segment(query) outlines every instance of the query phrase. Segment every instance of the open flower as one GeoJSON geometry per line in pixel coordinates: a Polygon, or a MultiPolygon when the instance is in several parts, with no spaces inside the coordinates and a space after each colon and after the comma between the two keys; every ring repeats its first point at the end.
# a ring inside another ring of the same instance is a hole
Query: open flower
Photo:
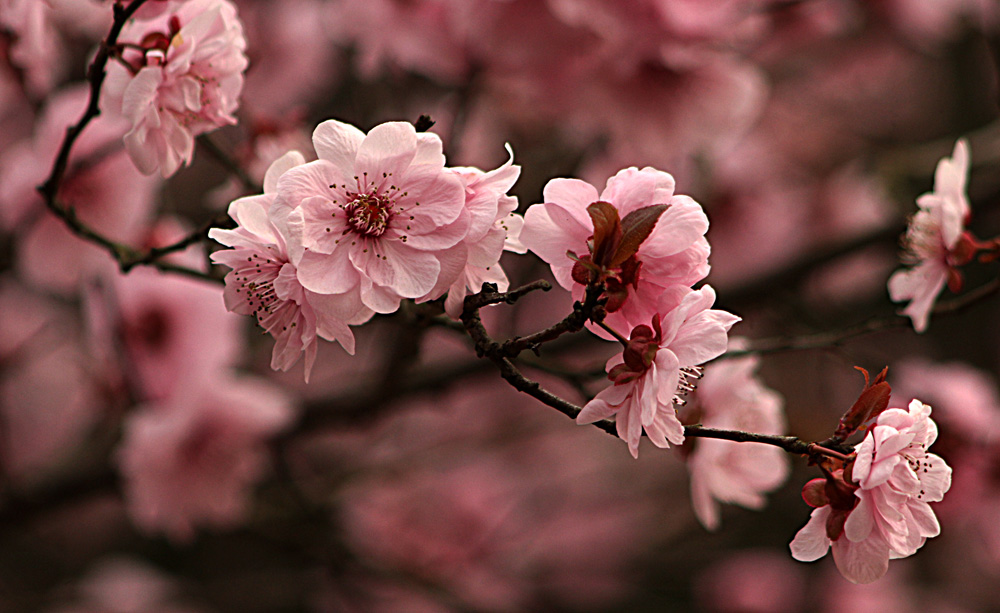
{"type": "Polygon", "coordinates": [[[801,561],[813,561],[822,557],[832,548],[835,561],[843,576],[854,583],[869,583],[882,577],[888,569],[888,560],[912,556],[928,538],[939,535],[940,527],[928,503],[941,501],[951,484],[951,469],[939,456],[926,452],[937,436],[937,428],[930,416],[931,407],[913,399],[907,410],[889,409],[880,414],[874,426],[856,450],[856,460],[845,469],[808,483],[803,490],[803,496],[814,509],[809,522],[798,533],[790,546],[794,558],[801,561]]]}
{"type": "Polygon", "coordinates": [[[164,178],[173,175],[182,164],[189,164],[193,156],[195,136],[236,122],[235,113],[243,83],[243,72],[249,64],[245,54],[246,41],[235,7],[229,0],[191,0],[179,5],[165,5],[170,9],[150,20],[132,19],[122,29],[121,40],[136,44],[141,51],[137,54],[131,49],[125,52],[121,62],[110,63],[102,106],[118,107],[132,125],[124,140],[131,159],[145,175],[159,171],[164,178]]]}
{"type": "Polygon", "coordinates": [[[577,179],[553,179],[543,188],[544,203],[532,206],[526,212],[521,238],[524,245],[550,265],[556,280],[580,301],[586,288],[574,274],[575,261],[567,252],[580,256],[587,255],[595,237],[595,225],[587,209],[597,201],[610,204],[624,221],[630,213],[656,205],[668,205],[634,255],[619,263],[617,273],[605,280],[609,295],[607,323],[614,328],[627,330],[648,322],[656,314],[659,298],[667,289],[677,285],[688,287],[707,276],[709,247],[704,235],[708,228],[708,220],[700,205],[688,196],[674,194],[675,181],[670,174],[648,167],[641,170],[633,167],[622,170],[608,180],[606,188],[600,195],[592,185],[577,179]]]}
{"type": "Polygon", "coordinates": [[[905,249],[904,262],[914,267],[895,272],[888,281],[888,290],[893,301],[911,301],[902,313],[910,317],[916,332],[924,332],[935,300],[947,282],[952,291],[961,290],[962,278],[956,267],[969,263],[976,250],[976,242],[963,228],[971,213],[965,189],[970,161],[968,143],[961,138],[956,144],[951,158],[942,158],[936,169],[934,191],[920,196],[917,201],[919,210],[911,219],[904,238],[905,249]]]}
{"type": "Polygon", "coordinates": [[[300,283],[307,289],[320,294],[341,294],[359,290],[363,304],[378,313],[395,312],[402,298],[435,298],[428,293],[442,284],[441,274],[450,275],[442,294],[458,275],[464,265],[461,254],[449,250],[466,237],[470,220],[465,211],[465,187],[459,175],[445,168],[441,141],[435,134],[417,133],[411,124],[400,122],[381,123],[366,135],[353,126],[329,119],[315,128],[313,140],[319,159],[289,170],[277,181],[278,205],[292,210],[287,221],[292,234],[305,248],[296,261],[300,283]]]}
{"type": "Polygon", "coordinates": [[[684,431],[673,404],[680,403],[678,393],[691,388],[686,379],[699,376],[698,366],[726,352],[728,331],[740,318],[724,311],[711,309],[715,299],[715,292],[709,285],[697,290],[677,287],[664,298],[664,303],[677,305],[652,318],[651,326],[638,326],[633,330],[629,344],[622,355],[612,358],[607,364],[608,378],[615,382],[585,405],[576,420],[578,424],[587,424],[615,416],[618,436],[627,442],[633,458],[638,456],[638,445],[644,431],[653,444],[662,448],[669,448],[668,441],[678,446],[684,442],[684,431]]]}
{"type": "Polygon", "coordinates": [[[265,175],[264,194],[242,198],[231,203],[229,213],[239,226],[234,230],[211,229],[208,236],[233,249],[214,252],[212,259],[233,269],[226,277],[225,301],[228,310],[245,315],[254,315],[261,327],[275,338],[271,368],[286,371],[305,353],[305,378],[307,382],[316,356],[317,336],[340,343],[349,354],[354,353],[354,336],[347,324],[361,324],[374,314],[362,305],[357,294],[321,295],[304,289],[298,281],[290,253],[302,249],[291,243],[285,222],[280,216],[273,218],[268,214],[275,199],[276,184],[282,173],[306,162],[301,154],[293,151],[276,160],[265,175]]]}

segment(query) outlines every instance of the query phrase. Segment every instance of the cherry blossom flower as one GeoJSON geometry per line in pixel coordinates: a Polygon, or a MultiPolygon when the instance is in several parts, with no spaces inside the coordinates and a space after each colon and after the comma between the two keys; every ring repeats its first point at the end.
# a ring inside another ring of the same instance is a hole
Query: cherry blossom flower
{"type": "MultiPolygon", "coordinates": [[[[638,325],[647,325],[657,311],[659,298],[667,289],[676,286],[688,287],[705,277],[709,270],[708,257],[710,249],[704,235],[708,228],[708,220],[700,205],[688,196],[674,194],[674,178],[669,174],[649,167],[639,170],[633,167],[622,170],[609,180],[604,191],[600,195],[592,185],[577,179],[553,179],[543,188],[544,203],[530,207],[525,214],[521,240],[526,247],[550,265],[556,280],[579,300],[583,297],[585,287],[573,279],[574,261],[566,253],[588,254],[588,242],[594,234],[594,223],[587,211],[588,206],[597,201],[611,203],[623,218],[633,211],[656,204],[668,204],[649,236],[641,243],[636,254],[623,263],[617,278],[607,279],[608,293],[612,296],[605,321],[612,328],[629,330],[638,325]]],[[[596,332],[603,337],[610,338],[603,332],[596,332]]]]}
{"type": "MultiPolygon", "coordinates": [[[[774,489],[784,482],[790,469],[784,450],[769,445],[741,443],[704,438],[697,440],[687,460],[691,483],[691,501],[698,519],[708,530],[715,530],[719,524],[719,501],[759,510],[766,504],[764,493],[774,489]]],[[[764,434],[782,434],[785,428],[781,396],[767,387],[754,375],[759,360],[752,356],[707,365],[702,378],[684,406],[679,411],[682,423],[698,423],[707,427],[754,432],[764,434]]]]}
{"type": "MultiPolygon", "coordinates": [[[[518,239],[524,220],[514,212],[517,207],[517,198],[506,195],[520,174],[520,167],[513,165],[513,152],[507,163],[492,171],[486,172],[470,167],[451,168],[461,176],[466,185],[466,208],[470,216],[468,235],[457,247],[465,250],[467,259],[463,271],[449,288],[444,308],[448,314],[457,317],[462,308],[464,297],[471,292],[479,291],[483,283],[495,283],[501,291],[506,291],[509,285],[506,275],[498,262],[503,251],[526,252],[518,239]]],[[[432,290],[432,294],[441,292],[432,290]]]]}
{"type": "Polygon", "coordinates": [[[955,267],[966,264],[975,253],[975,243],[964,230],[970,211],[966,190],[969,161],[968,143],[961,138],[956,144],[951,158],[942,158],[936,169],[934,191],[920,196],[917,201],[919,211],[911,218],[904,240],[907,251],[903,260],[914,267],[896,272],[888,280],[888,290],[893,301],[912,301],[901,313],[910,317],[916,332],[924,332],[936,297],[947,283],[954,292],[961,288],[962,279],[955,267]]]}
{"type": "Polygon", "coordinates": [[[193,156],[195,136],[236,122],[235,113],[243,83],[243,72],[247,66],[244,33],[234,5],[228,0],[191,0],[180,5],[168,4],[169,10],[149,20],[131,19],[122,30],[121,40],[138,45],[142,53],[136,53],[130,48],[123,52],[122,63],[111,62],[103,95],[102,106],[117,109],[131,122],[131,129],[125,136],[125,145],[134,163],[145,175],[159,171],[164,178],[173,175],[182,164],[189,164],[193,156]]]}
{"type": "Polygon", "coordinates": [[[295,150],[274,161],[264,178],[264,194],[242,198],[231,203],[229,213],[238,226],[235,230],[212,229],[208,236],[233,249],[218,251],[212,255],[212,260],[233,269],[226,277],[225,303],[228,310],[245,315],[254,315],[262,328],[276,339],[271,362],[272,369],[286,371],[305,353],[305,378],[307,382],[316,356],[318,336],[340,343],[348,353],[354,354],[354,336],[347,324],[364,322],[374,313],[361,304],[358,294],[322,295],[303,289],[296,276],[296,269],[290,260],[290,252],[298,248],[290,240],[285,220],[269,218],[268,213],[273,203],[278,179],[287,170],[305,163],[304,157],[295,150]]]}
{"type": "Polygon", "coordinates": [[[856,449],[856,458],[849,468],[810,482],[803,490],[803,497],[815,508],[808,523],[798,533],[790,546],[794,558],[803,561],[813,561],[822,557],[832,548],[835,561],[842,575],[853,583],[871,583],[886,573],[889,560],[913,555],[928,538],[939,535],[940,527],[928,503],[941,501],[951,484],[951,469],[939,456],[926,452],[937,436],[937,427],[930,417],[931,407],[913,399],[907,410],[890,408],[881,413],[866,437],[856,449]]]}
{"type": "Polygon", "coordinates": [[[637,458],[639,442],[644,431],[653,444],[662,448],[669,448],[668,441],[678,446],[684,442],[684,429],[673,406],[682,402],[678,396],[691,389],[688,378],[700,376],[699,365],[726,352],[728,331],[740,318],[727,312],[710,308],[715,302],[715,292],[709,285],[697,290],[676,287],[666,293],[662,303],[677,305],[652,318],[652,326],[638,326],[633,330],[629,346],[622,354],[608,361],[607,372],[614,385],[601,391],[597,396],[585,405],[576,420],[578,424],[588,424],[614,416],[619,437],[627,442],[631,454],[637,458]]]}
{"type": "Polygon", "coordinates": [[[437,298],[427,293],[440,285],[450,286],[463,267],[462,255],[450,249],[467,236],[470,220],[465,211],[465,187],[459,175],[445,168],[441,141],[435,134],[417,133],[411,123],[393,122],[378,125],[366,135],[353,126],[329,119],[315,129],[313,140],[319,159],[288,170],[277,182],[278,206],[292,209],[288,217],[288,227],[295,241],[300,241],[305,250],[292,260],[298,268],[298,278],[304,288],[320,294],[341,294],[359,291],[362,304],[378,313],[394,312],[403,298],[437,298]]]}
{"type": "Polygon", "coordinates": [[[286,397],[274,387],[253,379],[233,380],[215,370],[214,379],[177,387],[169,399],[140,408],[127,419],[118,459],[123,478],[128,512],[137,525],[150,532],[163,532],[176,541],[190,541],[196,526],[232,527],[241,520],[246,507],[248,489],[261,477],[266,467],[268,455],[265,440],[289,424],[293,414],[286,397]]]}

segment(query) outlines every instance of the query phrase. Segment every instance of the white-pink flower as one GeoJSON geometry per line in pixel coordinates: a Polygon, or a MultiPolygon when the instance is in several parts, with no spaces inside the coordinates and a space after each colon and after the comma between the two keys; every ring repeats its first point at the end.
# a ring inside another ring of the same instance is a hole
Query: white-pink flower
{"type": "MultiPolygon", "coordinates": [[[[704,438],[697,440],[687,460],[691,484],[691,500],[697,519],[710,531],[719,526],[719,502],[735,504],[753,509],[762,509],[766,503],[765,493],[784,483],[789,471],[787,456],[783,450],[769,445],[734,442],[704,438]]],[[[688,402],[680,412],[684,423],[698,423],[707,427],[737,430],[767,434],[781,434],[786,430],[781,395],[766,386],[754,375],[759,361],[753,356],[709,364],[688,402]]]]}
{"type": "Polygon", "coordinates": [[[655,345],[655,355],[640,366],[628,355],[630,349],[608,361],[607,370],[615,384],[603,390],[585,406],[577,418],[577,424],[588,424],[614,416],[619,437],[626,441],[633,456],[638,457],[638,448],[643,432],[657,447],[668,448],[668,441],[678,446],[684,442],[684,429],[674,407],[676,397],[688,378],[697,374],[696,367],[724,353],[728,342],[728,331],[740,318],[725,311],[711,309],[716,296],[710,285],[697,290],[677,286],[668,292],[662,304],[677,305],[654,317],[652,329],[644,325],[633,332],[633,343],[643,328],[644,346],[639,352],[649,357],[651,347],[655,345]]]}
{"type": "Polygon", "coordinates": [[[917,201],[920,210],[911,218],[904,240],[907,252],[903,260],[914,267],[895,272],[888,281],[888,290],[893,301],[912,301],[901,313],[910,317],[917,333],[926,329],[934,300],[948,282],[956,291],[962,280],[954,267],[967,263],[972,254],[966,247],[963,232],[970,213],[970,208],[966,192],[966,185],[969,166],[969,150],[967,141],[960,139],[956,144],[951,158],[942,158],[936,167],[934,191],[920,196],[917,201]]]}
{"type": "Polygon", "coordinates": [[[131,129],[125,136],[125,145],[134,163],[145,175],[158,171],[165,177],[173,175],[182,164],[189,164],[193,156],[195,136],[236,122],[235,113],[243,83],[243,72],[247,66],[245,36],[234,5],[228,0],[191,0],[179,5],[167,5],[169,10],[149,20],[133,19],[122,29],[121,40],[138,46],[142,51],[125,50],[121,62],[110,62],[102,106],[120,107],[122,113],[131,123],[131,129]]]}
{"type": "Polygon", "coordinates": [[[361,324],[374,314],[362,305],[357,294],[321,295],[304,289],[298,281],[291,254],[302,249],[290,241],[285,218],[269,216],[275,197],[278,178],[288,170],[305,163],[304,156],[293,150],[272,163],[265,176],[263,194],[241,198],[231,203],[228,213],[237,224],[236,230],[211,229],[208,236],[233,249],[217,251],[212,256],[212,261],[233,268],[226,276],[225,302],[228,310],[245,315],[253,315],[262,328],[275,338],[271,368],[286,371],[305,353],[305,379],[307,383],[316,356],[317,336],[340,343],[348,353],[354,354],[354,336],[347,324],[361,324]]]}
{"type": "Polygon", "coordinates": [[[252,379],[235,380],[217,371],[213,380],[180,387],[167,401],[140,408],[126,420],[123,439],[118,459],[123,476],[127,510],[137,525],[150,532],[162,532],[177,541],[190,541],[196,526],[233,527],[243,518],[249,488],[263,475],[268,459],[266,440],[288,425],[293,415],[288,399],[274,387],[252,379]]]}
{"type": "Polygon", "coordinates": [[[288,170],[277,182],[278,205],[291,210],[288,218],[289,230],[305,249],[294,261],[302,286],[318,294],[341,294],[358,291],[365,306],[379,313],[394,312],[403,298],[436,298],[428,293],[438,286],[449,287],[465,265],[461,254],[451,249],[466,237],[471,219],[465,212],[465,186],[458,174],[445,168],[441,141],[435,134],[417,133],[411,124],[400,122],[381,123],[366,135],[353,126],[330,119],[318,125],[312,137],[319,159],[288,170]]]}
{"type": "Polygon", "coordinates": [[[515,213],[518,204],[517,198],[507,195],[520,173],[520,167],[513,165],[513,153],[508,162],[494,170],[487,172],[471,167],[452,167],[465,182],[466,198],[466,209],[470,218],[469,229],[466,238],[456,247],[465,251],[465,267],[446,292],[445,311],[456,318],[461,311],[464,298],[471,292],[478,292],[484,283],[495,283],[502,292],[507,290],[509,282],[498,262],[504,250],[522,253],[526,251],[520,243],[519,236],[524,219],[515,213]]]}
{"type": "Polygon", "coordinates": [[[633,167],[622,170],[608,180],[606,188],[600,193],[590,184],[578,179],[552,179],[543,190],[544,203],[530,207],[525,214],[521,239],[524,245],[550,265],[557,281],[578,299],[582,298],[585,287],[571,278],[574,262],[567,254],[568,250],[581,257],[588,253],[588,240],[594,235],[594,224],[587,211],[588,206],[597,201],[608,202],[616,208],[621,218],[641,208],[659,204],[668,204],[649,236],[639,247],[635,257],[638,262],[637,270],[623,270],[618,288],[608,288],[628,293],[623,303],[613,308],[604,321],[614,329],[625,330],[648,323],[657,311],[659,298],[664,291],[674,286],[691,286],[709,273],[709,245],[704,235],[708,228],[708,220],[700,205],[688,196],[674,194],[675,181],[670,174],[648,167],[640,170],[633,167]]]}
{"type": "Polygon", "coordinates": [[[852,482],[841,481],[842,490],[853,489],[853,498],[826,500],[827,504],[815,508],[808,523],[798,533],[790,546],[794,558],[803,561],[813,561],[822,557],[832,548],[835,561],[843,576],[854,583],[869,583],[878,579],[887,572],[889,560],[911,556],[930,538],[939,534],[940,526],[928,502],[940,502],[951,485],[951,469],[939,456],[926,452],[937,436],[937,427],[929,416],[932,408],[914,399],[906,410],[889,409],[880,414],[874,426],[856,450],[857,456],[851,470],[852,482]]]}

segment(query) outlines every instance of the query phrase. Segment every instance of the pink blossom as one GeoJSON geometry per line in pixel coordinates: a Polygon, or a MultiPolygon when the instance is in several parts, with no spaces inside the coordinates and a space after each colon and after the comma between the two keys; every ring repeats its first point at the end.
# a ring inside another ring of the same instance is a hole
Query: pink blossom
{"type": "Polygon", "coordinates": [[[298,281],[289,253],[302,248],[291,244],[285,219],[271,218],[268,213],[274,201],[277,181],[282,174],[306,161],[299,152],[293,151],[276,160],[269,168],[264,180],[264,194],[242,198],[230,203],[229,214],[237,224],[236,230],[211,229],[208,236],[233,249],[214,252],[211,260],[234,269],[226,275],[225,303],[228,310],[245,315],[254,315],[262,328],[276,339],[271,362],[272,369],[286,371],[297,361],[301,354],[305,353],[305,378],[307,382],[316,356],[317,336],[340,343],[348,353],[354,354],[354,337],[347,323],[362,323],[374,313],[362,305],[355,294],[321,295],[304,289],[298,281]]]}
{"type": "Polygon", "coordinates": [[[150,268],[137,268],[125,276],[115,272],[112,283],[105,290],[106,298],[103,303],[93,305],[94,317],[111,322],[101,326],[114,336],[94,341],[113,347],[121,346],[125,350],[110,353],[126,358],[131,387],[144,400],[161,400],[202,379],[213,377],[217,370],[234,364],[240,348],[239,317],[227,312],[219,297],[219,289],[214,283],[163,273],[150,268]]]}
{"type": "Polygon", "coordinates": [[[937,427],[929,416],[932,408],[914,399],[907,410],[889,409],[880,414],[874,426],[856,450],[851,482],[826,480],[825,490],[821,479],[809,483],[802,492],[807,501],[816,506],[807,525],[800,530],[790,545],[794,559],[814,562],[832,548],[835,561],[843,576],[854,583],[871,583],[885,574],[889,560],[913,555],[928,538],[939,535],[940,527],[928,503],[941,501],[951,482],[951,469],[939,456],[926,452],[937,436],[937,427]],[[840,492],[836,497],[831,493],[831,488],[840,492]]]}
{"type": "Polygon", "coordinates": [[[125,145],[134,163],[145,175],[159,171],[164,178],[173,175],[182,164],[189,164],[193,155],[195,136],[235,122],[234,114],[243,85],[243,72],[247,66],[245,38],[233,4],[228,0],[190,0],[150,20],[132,19],[123,28],[120,40],[141,46],[141,55],[128,50],[123,59],[132,68],[127,68],[117,62],[110,63],[102,107],[121,108],[121,113],[131,124],[131,129],[125,136],[125,145]]]}
{"type": "MultiPolygon", "coordinates": [[[[36,284],[61,293],[69,293],[79,288],[80,282],[111,268],[111,258],[100,248],[73,235],[62,221],[48,213],[36,188],[47,176],[67,127],[78,120],[87,104],[88,88],[80,85],[56,93],[48,101],[31,137],[6,149],[0,157],[0,226],[17,234],[18,258],[17,264],[25,278],[36,284]]],[[[129,245],[137,245],[150,222],[154,193],[161,181],[138,173],[117,144],[127,127],[123,120],[108,113],[98,118],[82,133],[73,150],[67,173],[57,196],[60,205],[72,208],[79,219],[108,238],[129,245]]]]}
{"type": "MultiPolygon", "coordinates": [[[[764,507],[766,500],[763,494],[780,486],[788,475],[789,467],[785,451],[769,445],[732,442],[705,438],[697,440],[687,460],[691,481],[691,497],[696,516],[707,529],[714,530],[719,526],[719,501],[758,510],[764,507]]],[[[698,423],[707,427],[739,430],[767,434],[782,434],[785,430],[782,396],[767,387],[754,375],[759,361],[753,356],[709,364],[689,401],[679,412],[684,423],[698,423]]]]}
{"type": "Polygon", "coordinates": [[[709,285],[698,290],[676,287],[668,291],[662,304],[677,304],[653,319],[653,331],[646,325],[633,330],[633,342],[637,341],[637,332],[645,328],[648,347],[643,349],[642,367],[633,366],[627,352],[608,361],[607,370],[615,384],[603,390],[592,400],[585,405],[576,420],[578,424],[589,424],[615,415],[618,436],[627,442],[632,455],[637,458],[639,442],[644,431],[653,444],[662,448],[669,448],[668,441],[678,446],[684,442],[684,429],[673,406],[678,403],[677,392],[684,393],[688,377],[697,376],[699,365],[726,352],[728,331],[739,318],[727,312],[711,309],[715,299],[715,292],[709,285]],[[655,347],[653,359],[648,360],[650,347],[655,347]]]}
{"type": "Polygon", "coordinates": [[[967,263],[968,254],[963,239],[964,225],[970,214],[966,186],[969,164],[969,151],[967,142],[961,138],[956,144],[951,158],[942,158],[936,169],[934,191],[920,196],[917,201],[920,210],[911,218],[905,238],[907,253],[904,261],[914,267],[896,272],[889,278],[888,289],[893,301],[912,301],[902,313],[911,317],[916,332],[924,332],[935,300],[947,281],[955,291],[960,287],[961,278],[956,276],[955,266],[967,263]]]}
{"type": "Polygon", "coordinates": [[[448,290],[445,306],[446,312],[456,318],[461,311],[464,299],[470,292],[478,292],[484,283],[495,283],[501,291],[506,291],[509,283],[505,273],[498,263],[503,250],[523,253],[527,251],[520,245],[519,236],[524,220],[514,212],[517,208],[517,198],[506,195],[520,174],[520,167],[513,165],[513,153],[508,162],[493,171],[485,172],[473,167],[451,168],[462,177],[466,187],[466,209],[470,217],[468,235],[456,248],[464,250],[467,258],[463,270],[448,290]]]}
{"type": "Polygon", "coordinates": [[[278,205],[292,210],[287,219],[291,235],[305,247],[300,256],[293,258],[302,287],[319,294],[341,294],[359,292],[363,305],[379,313],[393,312],[403,298],[435,298],[427,294],[439,285],[451,284],[464,266],[460,254],[449,250],[466,237],[470,220],[465,212],[465,188],[459,175],[445,168],[441,141],[435,134],[417,133],[412,125],[396,121],[374,127],[367,136],[355,127],[331,119],[318,125],[312,137],[319,159],[288,170],[277,182],[278,205]]]}
{"type": "Polygon", "coordinates": [[[178,387],[168,400],[139,408],[125,422],[119,465],[125,480],[124,486],[128,512],[137,525],[148,532],[163,532],[176,541],[188,541],[193,537],[196,526],[232,527],[240,521],[245,513],[249,489],[263,475],[268,459],[266,440],[288,425],[293,415],[286,397],[274,387],[253,379],[234,380],[216,370],[212,379],[178,387]]]}
{"type": "Polygon", "coordinates": [[[33,0],[0,0],[0,26],[11,33],[14,41],[9,50],[11,63],[24,71],[25,85],[31,94],[39,98],[49,93],[56,81],[62,68],[63,43],[53,21],[53,10],[48,2],[33,0]]]}
{"type": "Polygon", "coordinates": [[[708,220],[700,205],[688,196],[674,194],[674,179],[670,174],[648,167],[640,170],[633,167],[621,171],[608,180],[606,188],[600,195],[591,184],[577,179],[553,179],[543,188],[544,203],[530,207],[527,211],[521,237],[523,244],[550,265],[555,279],[578,299],[582,299],[585,287],[572,279],[573,260],[567,254],[568,250],[579,256],[588,254],[588,242],[594,233],[594,224],[587,211],[588,206],[597,201],[608,202],[616,208],[621,218],[638,209],[657,204],[668,204],[649,236],[639,247],[635,257],[638,263],[634,270],[623,271],[615,289],[628,293],[620,307],[612,310],[604,321],[614,329],[629,330],[638,325],[647,325],[657,311],[661,296],[672,286],[689,286],[705,277],[709,270],[708,257],[710,249],[704,235],[708,228],[708,220]]]}

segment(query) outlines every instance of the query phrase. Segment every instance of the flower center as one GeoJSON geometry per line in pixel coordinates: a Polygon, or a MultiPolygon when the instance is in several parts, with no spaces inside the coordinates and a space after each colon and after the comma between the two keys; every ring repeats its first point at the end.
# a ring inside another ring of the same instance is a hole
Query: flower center
{"type": "Polygon", "coordinates": [[[381,236],[386,230],[390,217],[391,203],[388,199],[381,196],[377,194],[359,194],[345,209],[348,226],[357,233],[367,236],[374,237],[381,236]]]}

